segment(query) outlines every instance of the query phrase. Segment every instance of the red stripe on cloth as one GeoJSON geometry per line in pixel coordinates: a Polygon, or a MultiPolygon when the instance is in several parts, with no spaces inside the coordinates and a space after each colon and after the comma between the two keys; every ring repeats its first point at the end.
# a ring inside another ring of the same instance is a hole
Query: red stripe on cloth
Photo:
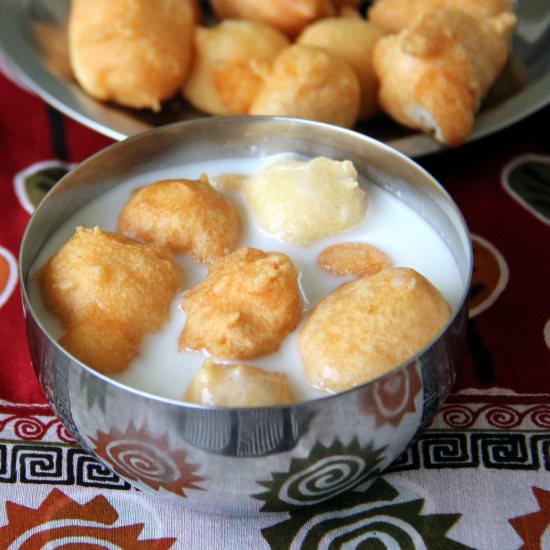
{"type": "Polygon", "coordinates": [[[496,378],[484,384],[476,374],[475,357],[467,352],[454,389],[496,387],[513,389],[517,393],[550,393],[550,350],[544,342],[543,329],[550,316],[550,293],[548,284],[550,277],[550,226],[544,224],[515,202],[503,188],[501,181],[502,170],[511,160],[525,153],[550,154],[548,131],[550,124],[550,106],[523,121],[503,131],[455,150],[448,151],[419,161],[446,187],[461,209],[471,231],[492,243],[505,258],[509,269],[509,284],[493,305],[474,319],[477,331],[492,360],[496,378]]]}
{"type": "MultiPolygon", "coordinates": [[[[17,259],[22,236],[30,216],[21,206],[14,191],[13,178],[15,174],[32,163],[52,156],[46,107],[40,99],[22,91],[0,74],[0,149],[1,153],[0,170],[0,244],[8,249],[17,259]]],[[[36,403],[45,401],[30,361],[27,345],[19,288],[18,286],[0,310],[0,397],[11,401],[36,403]]]]}
{"type": "Polygon", "coordinates": [[[49,416],[54,416],[55,414],[53,410],[49,405],[40,403],[22,404],[5,401],[0,401],[0,414],[34,415],[49,416]]]}
{"type": "MultiPolygon", "coordinates": [[[[23,233],[30,217],[22,207],[14,191],[13,181],[15,174],[34,163],[55,158],[47,106],[39,98],[23,91],[0,74],[0,245],[6,247],[17,259],[23,233]]],[[[30,360],[27,344],[20,296],[18,286],[4,306],[0,308],[0,398],[21,403],[36,403],[45,401],[30,360]]],[[[64,119],[64,127],[67,135],[68,162],[78,162],[113,142],[74,122],[64,119]]]]}
{"type": "Polygon", "coordinates": [[[546,404],[550,403],[550,394],[531,394],[515,395],[510,393],[501,395],[489,394],[485,393],[481,394],[451,394],[446,401],[447,404],[455,403],[458,404],[480,404],[484,403],[491,404],[528,405],[541,403],[546,404]]]}

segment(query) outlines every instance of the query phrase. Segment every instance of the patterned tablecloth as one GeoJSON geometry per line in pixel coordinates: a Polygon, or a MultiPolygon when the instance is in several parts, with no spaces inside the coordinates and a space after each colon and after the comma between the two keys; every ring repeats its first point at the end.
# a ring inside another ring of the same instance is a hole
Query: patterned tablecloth
{"type": "MultiPolygon", "coordinates": [[[[492,549],[550,549],[550,227],[550,141],[546,124],[550,124],[550,108],[496,135],[470,145],[420,161],[445,186],[462,209],[473,236],[476,269],[471,291],[471,316],[468,349],[453,392],[432,425],[390,469],[365,490],[359,488],[321,506],[294,513],[270,513],[266,503],[257,518],[241,518],[203,515],[138,491],[104,468],[74,442],[43,398],[31,365],[26,343],[17,278],[17,257],[22,235],[34,206],[45,192],[69,167],[109,144],[108,140],[66,118],[0,75],[0,399],[0,548],[113,548],[136,549],[191,548],[335,548],[348,543],[352,548],[363,542],[366,548],[492,549]]],[[[201,490],[200,464],[177,489],[183,493],[201,490]]],[[[121,456],[117,457],[132,480],[144,475],[121,456]]],[[[397,402],[407,398],[398,392],[410,391],[414,403],[415,384],[391,389],[397,402]]],[[[395,415],[409,414],[404,406],[395,415]]],[[[299,459],[291,467],[299,469],[299,459]]]]}

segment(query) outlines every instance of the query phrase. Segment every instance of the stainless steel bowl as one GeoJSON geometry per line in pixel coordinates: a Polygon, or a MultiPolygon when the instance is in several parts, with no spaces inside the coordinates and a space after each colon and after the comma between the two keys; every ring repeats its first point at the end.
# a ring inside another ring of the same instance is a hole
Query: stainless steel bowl
{"type": "Polygon", "coordinates": [[[162,127],[111,146],[81,164],[54,187],[33,215],[25,234],[20,253],[20,274],[29,345],[33,362],[45,394],[73,437],[119,475],[141,489],[175,499],[193,508],[220,513],[248,514],[260,511],[275,511],[317,504],[361,483],[389,466],[433,417],[450,390],[463,345],[466,320],[466,300],[472,266],[472,254],[467,227],[457,207],[436,181],[415,163],[384,144],[354,132],[319,123],[272,117],[213,117],[162,127]],[[321,156],[352,160],[360,174],[387,190],[426,219],[445,241],[455,259],[463,281],[461,305],[441,334],[415,357],[379,379],[340,394],[286,406],[258,408],[208,408],[170,400],[132,389],[92,370],[64,351],[43,327],[29,298],[29,275],[34,259],[58,227],[91,199],[135,175],[181,165],[201,159],[262,156],[290,151],[309,156],[321,156]]]}

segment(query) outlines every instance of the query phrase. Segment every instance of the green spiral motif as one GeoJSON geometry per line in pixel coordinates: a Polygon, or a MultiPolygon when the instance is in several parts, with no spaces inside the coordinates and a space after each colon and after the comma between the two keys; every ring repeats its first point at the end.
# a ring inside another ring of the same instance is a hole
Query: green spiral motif
{"type": "Polygon", "coordinates": [[[366,492],[351,492],[322,506],[291,513],[290,519],[263,530],[262,534],[273,550],[285,549],[310,550],[321,548],[330,550],[344,547],[346,544],[351,548],[366,548],[374,550],[392,549],[409,550],[433,550],[445,548],[447,550],[472,550],[468,547],[449,538],[445,535],[460,518],[460,514],[441,514],[421,515],[424,499],[417,499],[400,502],[398,491],[382,478],[378,478],[366,492]]]}
{"type": "Polygon", "coordinates": [[[358,456],[350,455],[335,455],[318,461],[308,468],[288,478],[284,483],[279,492],[279,497],[282,501],[297,505],[307,505],[319,503],[336,495],[357,484],[362,478],[362,474],[368,471],[368,465],[364,459],[358,456]]]}
{"type": "Polygon", "coordinates": [[[354,487],[370,476],[378,472],[377,468],[382,459],[384,449],[373,449],[371,445],[363,448],[359,445],[358,441],[354,439],[348,446],[336,441],[330,447],[317,443],[310,452],[308,457],[303,459],[293,458],[287,472],[272,473],[272,480],[258,482],[268,490],[253,496],[265,502],[262,511],[279,511],[320,504],[354,487]]]}

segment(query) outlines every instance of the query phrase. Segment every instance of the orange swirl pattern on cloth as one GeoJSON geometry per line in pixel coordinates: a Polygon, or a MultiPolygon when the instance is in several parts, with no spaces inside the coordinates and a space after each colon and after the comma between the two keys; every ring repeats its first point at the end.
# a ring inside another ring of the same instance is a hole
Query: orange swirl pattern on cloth
{"type": "Polygon", "coordinates": [[[146,427],[138,429],[131,425],[125,431],[113,430],[108,433],[99,432],[94,442],[95,452],[110,464],[117,474],[131,481],[144,484],[157,491],[161,489],[183,496],[187,489],[204,490],[198,483],[205,479],[195,474],[198,466],[187,461],[187,457],[184,451],[171,449],[166,434],[155,438],[149,434],[146,427]]]}
{"type": "Polygon", "coordinates": [[[38,508],[34,509],[12,502],[6,502],[6,512],[8,524],[0,529],[0,540],[4,548],[11,550],[39,550],[46,545],[50,548],[131,548],[137,550],[168,550],[177,539],[171,538],[138,540],[144,528],[144,523],[120,526],[114,526],[119,518],[118,513],[104,496],[97,496],[82,505],[74,501],[58,489],[53,489],[38,508]]]}

